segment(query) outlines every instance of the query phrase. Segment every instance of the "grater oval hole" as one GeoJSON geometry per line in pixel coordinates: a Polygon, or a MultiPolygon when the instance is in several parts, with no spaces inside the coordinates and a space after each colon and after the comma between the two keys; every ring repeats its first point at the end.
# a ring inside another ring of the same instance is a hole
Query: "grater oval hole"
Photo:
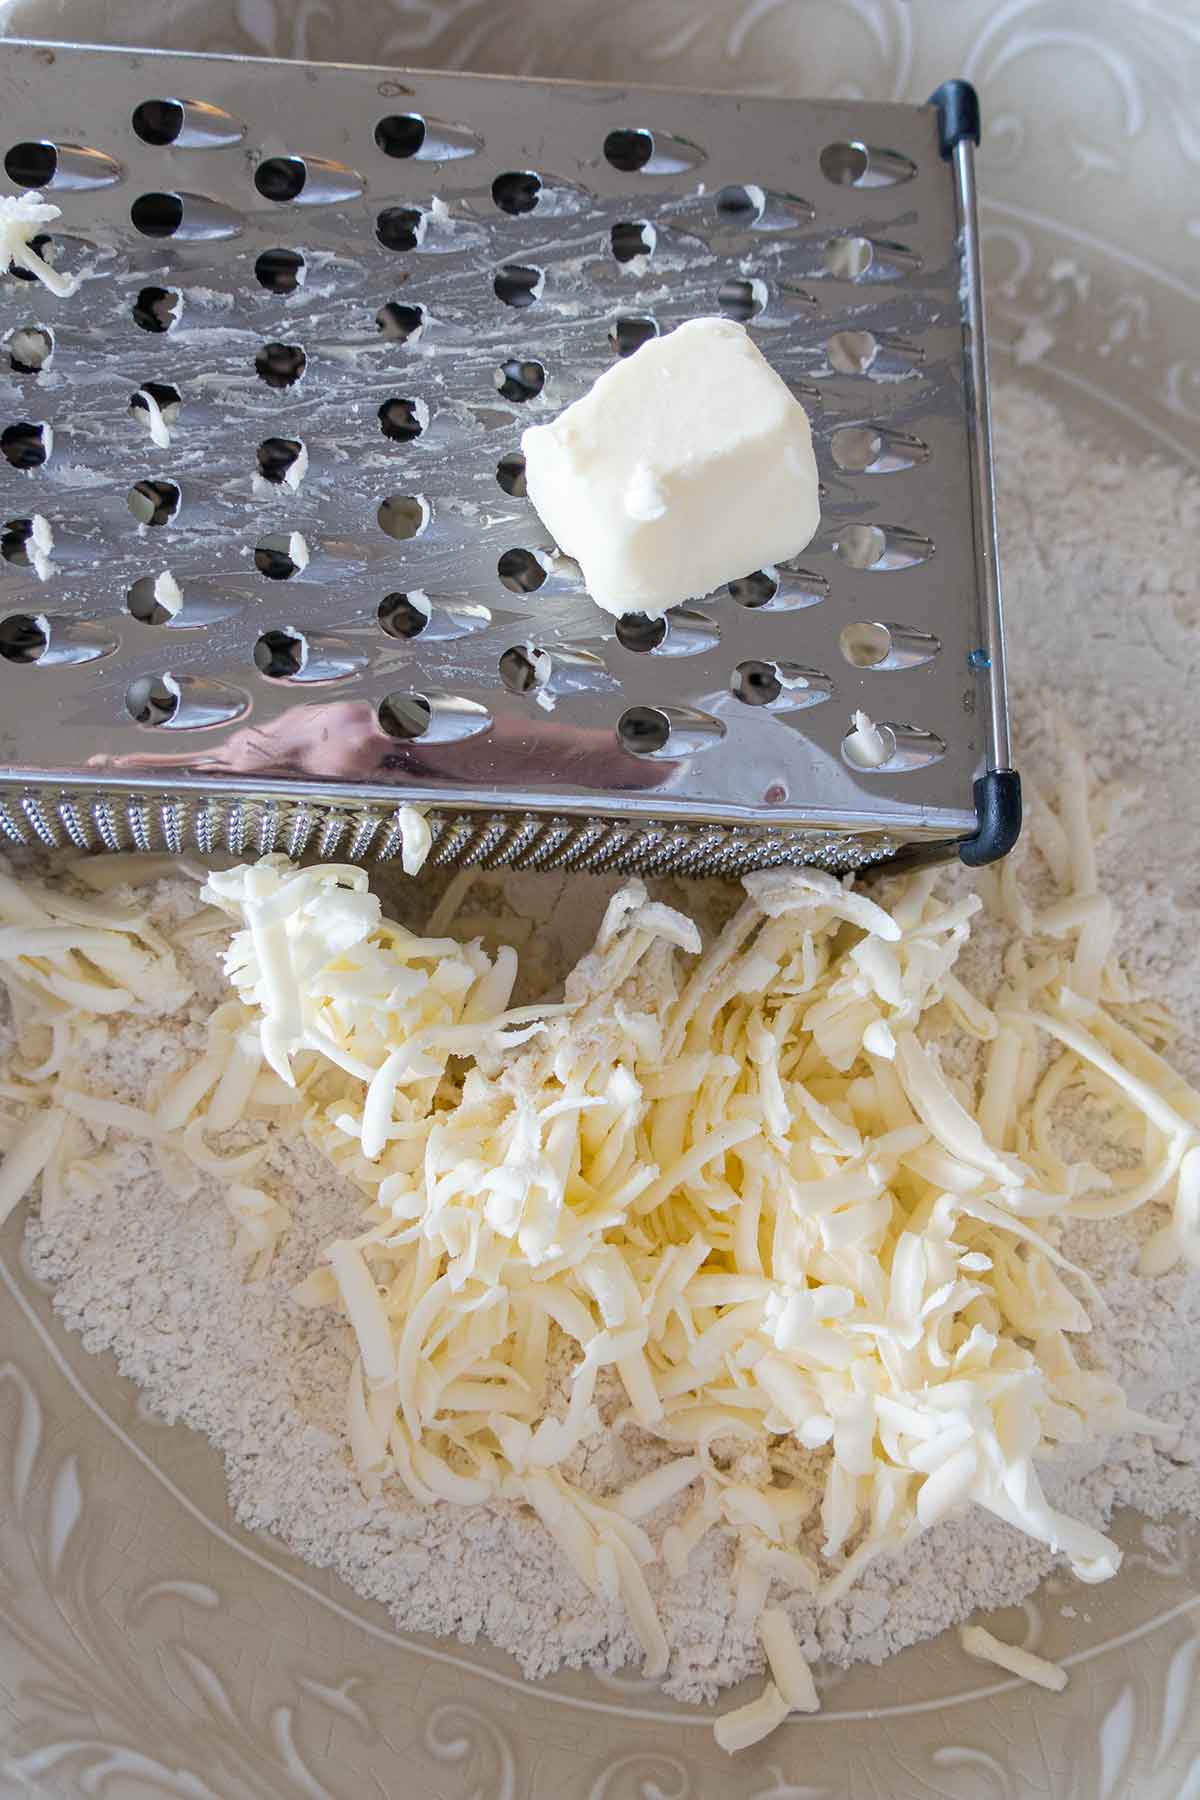
{"type": "Polygon", "coordinates": [[[880,526],[856,524],[846,527],[841,533],[834,547],[839,558],[849,566],[858,569],[867,569],[876,567],[884,557],[887,547],[886,535],[880,526]]]}
{"type": "Polygon", "coordinates": [[[122,174],[121,166],[106,153],[85,146],[40,140],[14,145],[5,156],[5,170],[17,186],[37,189],[50,188],[56,193],[67,190],[86,191],[110,186],[120,181],[122,174]]]}
{"type": "Polygon", "coordinates": [[[142,235],[156,239],[173,237],[182,225],[184,214],[183,199],[176,193],[152,193],[140,195],[130,207],[130,218],[135,229],[142,235]]]}
{"type": "Polygon", "coordinates": [[[294,490],[298,488],[307,464],[307,453],[302,440],[273,436],[262,441],[257,448],[256,456],[258,472],[262,479],[272,485],[285,485],[294,490]]]}
{"type": "Polygon", "coordinates": [[[292,386],[304,375],[307,359],[301,346],[272,341],[262,346],[255,356],[255,368],[259,378],[271,388],[282,389],[292,386]]]}
{"type": "Polygon", "coordinates": [[[17,470],[29,471],[43,465],[48,458],[52,436],[44,424],[22,421],[5,427],[0,434],[0,450],[9,464],[17,470]]]}
{"type": "Polygon", "coordinates": [[[5,523],[0,533],[0,555],[7,562],[19,567],[27,568],[33,566],[26,547],[33,534],[33,521],[29,518],[18,518],[5,523]]]}
{"type": "Polygon", "coordinates": [[[379,704],[377,715],[380,726],[390,736],[407,740],[413,740],[424,736],[429,730],[432,712],[429,702],[423,695],[413,694],[389,694],[379,704]]]}
{"type": "Polygon", "coordinates": [[[770,565],[766,572],[778,581],[777,597],[773,604],[781,610],[801,610],[821,602],[828,598],[831,590],[829,578],[799,564],[795,558],[782,560],[778,565],[770,565]]]}
{"type": "Polygon", "coordinates": [[[935,554],[934,542],[923,534],[903,525],[859,526],[844,527],[833,547],[838,556],[852,567],[888,572],[906,569],[927,561],[935,554]]]}
{"type": "Polygon", "coordinates": [[[425,142],[427,132],[426,121],[418,114],[387,115],[378,121],[374,130],[374,140],[377,148],[390,158],[404,159],[416,156],[425,142]]]}
{"type": "Polygon", "coordinates": [[[385,401],[377,410],[382,434],[391,441],[406,443],[414,440],[422,434],[428,423],[428,407],[422,400],[394,397],[385,401]]]}
{"type": "Polygon", "coordinates": [[[779,583],[776,576],[764,570],[758,570],[728,583],[728,592],[739,605],[752,609],[767,606],[776,596],[779,590],[779,583]]]}
{"type": "Polygon", "coordinates": [[[509,591],[519,594],[527,594],[538,590],[546,580],[546,569],[535,553],[525,548],[518,547],[507,550],[499,558],[497,568],[500,581],[509,591]]]}
{"type": "Polygon", "coordinates": [[[869,166],[869,156],[866,146],[859,142],[834,142],[823,149],[819,159],[822,172],[828,180],[838,185],[857,185],[864,179],[869,166]]]}
{"type": "Polygon", "coordinates": [[[135,135],[144,142],[155,147],[165,147],[175,142],[184,125],[184,107],[175,99],[154,99],[139,104],[133,112],[131,122],[135,135]]]}
{"type": "Polygon", "coordinates": [[[0,656],[10,663],[33,664],[40,660],[49,645],[49,633],[47,623],[43,617],[18,614],[0,620],[0,656]]]}
{"type": "Polygon", "coordinates": [[[381,335],[389,341],[398,342],[418,341],[427,322],[424,306],[391,301],[384,304],[376,314],[376,326],[381,335]]]}
{"type": "Polygon", "coordinates": [[[894,775],[926,767],[940,760],[946,754],[947,744],[937,733],[912,724],[899,722],[877,723],[867,720],[868,730],[861,729],[859,715],[852,718],[850,728],[842,738],[841,751],[844,762],[860,773],[894,775]]]}
{"type": "Polygon", "coordinates": [[[822,150],[819,160],[825,178],[837,185],[859,187],[878,187],[895,185],[910,179],[916,174],[916,164],[902,153],[865,144],[857,140],[832,142],[822,150]]]}
{"type": "Polygon", "coordinates": [[[357,199],[364,191],[364,181],[358,171],[343,164],[318,157],[291,155],[267,159],[255,170],[255,182],[259,192],[273,202],[319,205],[357,199]]]}
{"type": "Polygon", "coordinates": [[[639,172],[650,161],[654,153],[654,139],[652,133],[644,128],[618,128],[609,132],[604,139],[603,153],[606,160],[613,168],[626,173],[639,172]]]}
{"type": "Polygon", "coordinates": [[[526,480],[526,467],[524,454],[518,451],[513,451],[505,454],[497,463],[496,480],[504,492],[515,498],[525,498],[527,493],[526,480]]]}
{"type": "Polygon", "coordinates": [[[882,453],[884,447],[882,435],[872,427],[848,426],[835,431],[831,440],[831,452],[833,460],[838,468],[846,472],[863,473],[874,464],[882,453]]]}
{"type": "Polygon", "coordinates": [[[533,171],[508,171],[497,176],[492,183],[492,198],[498,209],[512,216],[520,216],[534,211],[538,204],[543,185],[541,177],[533,171]]]}
{"type": "Polygon", "coordinates": [[[267,536],[256,546],[253,554],[256,569],[268,579],[277,580],[290,579],[308,565],[308,546],[301,534],[294,532],[267,536]]]}
{"type": "Polygon", "coordinates": [[[281,156],[268,158],[261,162],[254,171],[254,184],[257,190],[264,198],[277,203],[285,203],[295,200],[302,193],[307,177],[307,168],[303,159],[295,156],[281,156]]]}
{"type": "Polygon", "coordinates": [[[626,264],[652,255],[657,241],[656,229],[647,219],[618,221],[611,227],[610,243],[613,256],[619,263],[626,264]]]}
{"type": "Polygon", "coordinates": [[[874,248],[867,237],[848,235],[833,238],[825,244],[823,259],[826,273],[835,278],[855,280],[862,278],[869,270],[874,258],[874,248]]]}
{"type": "Polygon", "coordinates": [[[716,209],[720,218],[728,224],[745,228],[752,226],[762,218],[766,202],[766,197],[761,187],[733,184],[721,188],[716,197],[716,209]]]}
{"type": "Polygon", "coordinates": [[[679,658],[705,655],[720,643],[720,628],[710,615],[691,606],[679,606],[660,619],[638,615],[624,615],[624,622],[617,625],[617,638],[625,647],[640,653],[648,651],[662,657],[679,658]]]}
{"type": "Polygon", "coordinates": [[[381,729],[393,737],[403,739],[426,738],[429,743],[449,743],[459,741],[489,729],[492,723],[491,715],[485,706],[468,698],[440,690],[432,690],[423,693],[401,692],[388,695],[379,705],[377,717],[381,729]]]}
{"type": "Polygon", "coordinates": [[[181,492],[177,484],[168,480],[146,479],[133,484],[127,495],[127,507],[141,526],[161,527],[174,519],[180,508],[181,492]]]}
{"type": "Polygon", "coordinates": [[[377,517],[380,528],[389,536],[402,542],[420,536],[427,528],[432,514],[429,504],[423,495],[393,495],[385,498],[379,507],[377,517]]]}
{"type": "Polygon", "coordinates": [[[376,237],[385,249],[395,252],[406,252],[416,249],[424,237],[426,226],[426,216],[419,208],[405,207],[389,207],[380,212],[376,222],[376,237]]]}
{"type": "Polygon", "coordinates": [[[759,278],[730,277],[723,281],[717,294],[719,309],[724,316],[744,324],[758,316],[766,307],[768,295],[766,284],[759,278]]]}
{"type": "Polygon", "coordinates": [[[879,342],[870,331],[844,331],[833,334],[826,343],[826,352],[831,366],[838,372],[849,374],[867,374],[874,362],[879,350],[879,342]]]}
{"type": "Polygon", "coordinates": [[[544,687],[549,679],[552,667],[552,660],[548,652],[531,644],[509,647],[499,658],[499,671],[503,685],[512,693],[526,693],[544,687]]]}
{"type": "Polygon", "coordinates": [[[289,626],[270,630],[261,635],[254,646],[253,657],[256,666],[266,678],[274,680],[288,680],[303,672],[308,656],[308,644],[304,634],[289,626]]]}
{"type": "Polygon", "coordinates": [[[36,324],[14,330],[8,342],[10,367],[14,373],[37,375],[50,364],[54,350],[53,332],[48,328],[36,324]]]}
{"type": "Polygon", "coordinates": [[[931,454],[929,445],[918,437],[888,427],[876,426],[845,426],[835,431],[830,441],[832,459],[838,468],[849,473],[864,473],[877,476],[904,471],[926,462],[931,454]]]}
{"type": "Polygon", "coordinates": [[[29,640],[30,658],[45,667],[85,664],[112,655],[119,645],[109,626],[102,626],[62,617],[57,618],[39,615],[30,620],[31,627],[46,640],[39,651],[31,633],[29,640]]]}
{"type": "Polygon", "coordinates": [[[628,314],[617,317],[610,328],[609,335],[610,348],[620,357],[630,356],[643,345],[660,334],[660,326],[654,316],[628,314]]]}
{"type": "Polygon", "coordinates": [[[784,690],[775,663],[751,659],[738,663],[731,679],[731,687],[735,696],[745,704],[757,706],[769,705],[778,699],[784,690]]]}
{"type": "Polygon", "coordinates": [[[377,614],[380,625],[389,636],[405,640],[413,639],[421,634],[429,624],[432,613],[429,599],[418,590],[410,593],[396,591],[385,595],[379,605],[377,614]]]}
{"type": "Polygon", "coordinates": [[[179,676],[166,672],[138,678],[126,690],[125,707],[138,724],[188,730],[199,730],[223,726],[245,715],[251,703],[245,691],[225,683],[203,677],[179,676]]]}
{"type": "Polygon", "coordinates": [[[130,410],[133,417],[151,435],[158,421],[169,431],[177,422],[182,404],[182,397],[179,390],[173,384],[147,380],[130,398],[130,410]],[[159,421],[155,420],[150,401],[158,407],[159,421]]]}
{"type": "Polygon", "coordinates": [[[532,265],[506,264],[497,271],[493,281],[494,293],[503,303],[514,308],[526,308],[539,299],[544,289],[545,277],[544,271],[532,265]]]}
{"type": "Polygon", "coordinates": [[[878,760],[878,747],[869,742],[864,746],[861,735],[855,732],[856,721],[852,721],[851,729],[842,740],[842,757],[853,767],[863,773],[895,775],[926,767],[940,760],[946,754],[947,744],[937,733],[910,723],[894,721],[875,725],[887,754],[883,760],[878,760]],[[869,754],[863,756],[864,747],[869,754]]]}
{"type": "Polygon", "coordinates": [[[640,611],[623,615],[616,620],[615,632],[618,640],[624,648],[637,653],[647,653],[658,649],[666,640],[670,624],[666,616],[651,617],[640,611]]]}
{"type": "Polygon", "coordinates": [[[167,333],[177,325],[182,311],[182,293],[177,289],[168,289],[157,286],[147,286],[140,290],[133,304],[132,313],[134,321],[141,329],[153,333],[167,333]]]}
{"type": "Polygon", "coordinates": [[[852,666],[866,668],[875,667],[887,660],[891,653],[892,643],[891,635],[886,626],[877,622],[854,622],[845,626],[839,634],[839,645],[843,656],[852,666]]]}
{"type": "MultiPolygon", "coordinates": [[[[143,624],[156,625],[170,624],[175,618],[179,610],[178,602],[172,605],[165,604],[162,597],[163,590],[159,585],[164,577],[157,575],[141,576],[133,582],[126,592],[126,607],[131,616],[143,624]]],[[[173,591],[178,592],[178,584],[171,579],[173,591]]]]}
{"type": "Polygon", "coordinates": [[[509,358],[504,361],[495,372],[495,384],[501,396],[515,403],[524,403],[537,397],[544,387],[546,372],[542,363],[532,359],[509,358]]]}
{"type": "Polygon", "coordinates": [[[158,148],[174,146],[182,150],[209,149],[239,144],[245,136],[245,126],[220,107],[208,102],[168,97],[148,100],[138,106],[130,117],[134,134],[145,143],[158,148]]]}
{"type": "MultiPolygon", "coordinates": [[[[53,240],[48,233],[38,233],[29,240],[29,248],[44,261],[54,262],[53,240]]],[[[38,278],[33,271],[19,266],[13,263],[7,271],[13,278],[23,281],[36,281],[38,278]]]]}
{"type": "Polygon", "coordinates": [[[39,189],[47,187],[53,182],[58,166],[58,154],[55,144],[47,141],[27,141],[12,146],[5,155],[4,166],[6,174],[15,185],[28,189],[39,189]]]}
{"type": "Polygon", "coordinates": [[[422,161],[447,162],[474,156],[482,149],[482,142],[475,133],[464,126],[411,113],[386,116],[377,123],[374,135],[376,146],[386,155],[397,158],[416,158],[422,161]]]}
{"type": "Polygon", "coordinates": [[[278,246],[261,252],[255,261],[254,270],[256,279],[262,287],[272,292],[283,294],[293,293],[304,283],[306,272],[306,260],[300,252],[278,246]]]}
{"type": "MultiPolygon", "coordinates": [[[[913,669],[933,662],[941,654],[941,640],[933,634],[896,621],[890,621],[885,624],[876,623],[865,627],[847,627],[847,631],[865,631],[874,634],[871,641],[872,658],[870,666],[885,670],[913,669]]],[[[843,633],[843,653],[852,661],[857,659],[846,651],[846,632],[843,633]]],[[[852,638],[850,648],[856,648],[856,641],[852,638]]]]}
{"type": "Polygon", "coordinates": [[[175,717],[180,705],[180,693],[178,685],[172,678],[155,675],[139,677],[128,686],[125,697],[126,710],[136,723],[154,727],[168,724],[175,717]]]}
{"type": "Polygon", "coordinates": [[[651,755],[662,751],[670,740],[671,726],[668,716],[657,708],[646,706],[634,706],[622,713],[617,725],[617,737],[623,748],[637,755],[651,755]]]}

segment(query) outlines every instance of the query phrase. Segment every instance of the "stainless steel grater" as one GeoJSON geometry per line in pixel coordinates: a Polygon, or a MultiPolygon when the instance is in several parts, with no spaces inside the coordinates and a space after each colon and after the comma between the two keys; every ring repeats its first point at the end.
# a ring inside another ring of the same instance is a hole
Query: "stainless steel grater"
{"type": "Polygon", "coordinates": [[[1019,788],[1009,762],[973,169],[978,120],[972,89],[951,82],[925,107],[793,101],[26,43],[0,45],[3,162],[10,191],[39,186],[62,209],[42,253],[81,285],[65,299],[17,271],[0,277],[0,692],[4,735],[0,827],[17,842],[378,857],[397,854],[401,803],[428,808],[436,862],[714,873],[798,860],[840,870],[891,859],[1003,855],[1019,828],[1019,788]],[[609,362],[686,318],[718,311],[740,318],[810,411],[823,482],[823,526],[805,553],[655,621],[604,615],[545,535],[523,491],[520,432],[580,396],[609,362]],[[857,707],[883,727],[888,762],[858,769],[844,746],[857,707]]]}

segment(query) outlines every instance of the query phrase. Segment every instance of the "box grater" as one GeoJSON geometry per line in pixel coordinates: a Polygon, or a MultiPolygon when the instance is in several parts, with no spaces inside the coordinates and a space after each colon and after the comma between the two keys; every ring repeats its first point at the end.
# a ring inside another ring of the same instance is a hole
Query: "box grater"
{"type": "Polygon", "coordinates": [[[973,170],[979,116],[971,88],[951,82],[926,107],[781,100],[13,42],[0,47],[4,166],[8,189],[42,188],[63,214],[35,246],[79,287],[64,299],[18,270],[0,277],[0,694],[4,698],[0,825],[17,842],[373,858],[398,853],[402,803],[428,810],[436,863],[720,873],[793,860],[840,869],[954,853],[979,862],[1004,853],[1019,828],[1019,786],[1009,764],[973,170]],[[741,320],[810,412],[822,481],[822,528],[804,553],[652,621],[601,613],[524,498],[520,432],[580,396],[610,361],[689,317],[720,312],[741,320]],[[845,742],[859,707],[881,726],[887,762],[860,769],[845,742]]]}

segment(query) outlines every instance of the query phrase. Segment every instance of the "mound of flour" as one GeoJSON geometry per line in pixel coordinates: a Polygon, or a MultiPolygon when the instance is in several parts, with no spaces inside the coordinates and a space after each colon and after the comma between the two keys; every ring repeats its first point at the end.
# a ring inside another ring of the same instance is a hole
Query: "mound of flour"
{"type": "MultiPolygon", "coordinates": [[[[272,1140],[267,1170],[294,1217],[266,1279],[244,1286],[232,1257],[233,1230],[220,1187],[161,1168],[144,1146],[114,1140],[98,1162],[96,1192],[47,1219],[31,1216],[27,1244],[33,1272],[55,1284],[55,1308],[90,1350],[111,1350],[156,1413],[203,1431],[224,1455],[236,1515],[389,1608],[399,1627],[488,1640],[512,1652],[529,1675],[567,1664],[614,1669],[641,1657],[623,1614],[586,1593],[528,1509],[502,1502],[472,1509],[418,1508],[395,1483],[368,1502],[351,1474],[342,1422],[350,1333],[324,1313],[299,1310],[288,1296],[328,1240],[356,1228],[362,1202],[305,1142],[272,1140]]],[[[1170,1054],[1193,1080],[1200,1074],[1200,988],[1196,952],[1200,819],[1187,777],[1186,672],[1200,651],[1200,605],[1192,549],[1200,523],[1200,488],[1174,471],[1102,461],[1038,395],[1002,388],[996,406],[1001,515],[1020,766],[1045,775],[1060,699],[1119,800],[1106,844],[1106,883],[1124,916],[1122,951],[1132,975],[1172,1006],[1184,1029],[1170,1054]],[[1161,808],[1132,804],[1136,787],[1174,795],[1170,840],[1162,839],[1161,808]],[[1108,516],[1120,526],[1098,539],[1097,521],[1108,516]]],[[[1172,1510],[1200,1516],[1200,1281],[1178,1272],[1151,1283],[1135,1273],[1149,1219],[1073,1226],[1063,1247],[1093,1275],[1105,1299],[1086,1353],[1126,1385],[1133,1404],[1178,1427],[1167,1440],[1122,1439],[1045,1472],[1053,1500],[1096,1523],[1126,1505],[1159,1519],[1172,1510]]],[[[933,1529],[903,1555],[875,1564],[845,1601],[827,1610],[792,1608],[806,1656],[873,1662],[970,1614],[1021,1599],[1054,1567],[1048,1553],[990,1517],[977,1511],[933,1529]]],[[[669,1693],[698,1701],[763,1665],[756,1628],[734,1616],[728,1545],[710,1532],[681,1583],[647,1570],[673,1653],[669,1693]]],[[[611,884],[596,878],[477,877],[464,895],[454,929],[523,946],[537,936],[539,972],[564,971],[589,944],[611,884]]],[[[133,1101],[201,1047],[204,1011],[221,989],[213,939],[191,954],[200,999],[176,1021],[122,1020],[94,1076],[96,1087],[133,1101]]],[[[637,1430],[606,1428],[583,1449],[571,1477],[603,1493],[650,1467],[659,1453],[637,1430]]],[[[985,927],[969,947],[959,973],[986,990],[994,979],[1002,938],[985,927]]],[[[434,885],[388,883],[388,907],[422,923],[438,895],[434,885]]],[[[705,885],[670,895],[711,925],[729,905],[731,890],[705,885]]],[[[194,888],[172,881],[156,890],[154,909],[168,921],[195,909],[194,888]]],[[[1086,1120],[1079,1130],[1099,1158],[1104,1122],[1086,1120]]],[[[671,1513],[646,1521],[656,1535],[671,1513]]]]}

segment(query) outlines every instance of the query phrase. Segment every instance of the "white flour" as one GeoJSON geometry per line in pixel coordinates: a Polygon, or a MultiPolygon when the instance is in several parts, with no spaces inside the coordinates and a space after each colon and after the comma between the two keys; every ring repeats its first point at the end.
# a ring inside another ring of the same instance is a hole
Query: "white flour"
{"type": "MultiPolygon", "coordinates": [[[[266,1280],[244,1287],[231,1257],[233,1230],[218,1186],[166,1179],[144,1145],[113,1146],[94,1197],[29,1228],[33,1269],[57,1284],[56,1307],[90,1350],[110,1349],[155,1411],[204,1431],[225,1455],[234,1507],[245,1525],[272,1531],[294,1550],[390,1608],[400,1627],[490,1640],[514,1653],[528,1674],[588,1663],[611,1669],[641,1658],[622,1611],[609,1610],[578,1583],[530,1510],[505,1503],[471,1509],[420,1509],[394,1484],[368,1503],[351,1473],[342,1427],[350,1331],[288,1298],[327,1241],[357,1226],[362,1201],[305,1142],[274,1141],[268,1167],[294,1218],[266,1280]]],[[[1047,402],[1022,391],[1001,391],[997,421],[1002,525],[1022,767],[1042,774],[1051,714],[1036,679],[1048,667],[1059,673],[1098,769],[1183,796],[1194,751],[1178,713],[1146,704],[1169,667],[1178,686],[1200,643],[1200,607],[1192,553],[1200,523],[1200,489],[1169,470],[1123,471],[1078,444],[1047,402]],[[1121,528],[1096,543],[1096,519],[1116,515],[1121,528]],[[1104,657],[1108,620],[1121,639],[1121,658],[1104,657]]],[[[1176,1273],[1151,1284],[1133,1271],[1146,1220],[1072,1227],[1063,1246],[1094,1275],[1107,1301],[1085,1353],[1127,1385],[1132,1404],[1180,1427],[1158,1450],[1145,1438],[1122,1440],[1045,1474],[1054,1502],[1096,1522],[1124,1504],[1159,1518],[1172,1509],[1200,1516],[1200,1282],[1176,1273]]],[[[970,1613],[1021,1599],[1054,1565],[1038,1546],[977,1510],[931,1531],[902,1557],[873,1564],[848,1600],[819,1614],[799,1596],[789,1603],[807,1657],[876,1661],[970,1613]]],[[[1125,809],[1106,843],[1107,885],[1125,916],[1122,947],[1132,974],[1173,1007],[1187,1029],[1171,1053],[1187,1075],[1200,1075],[1200,988],[1194,951],[1200,815],[1179,804],[1164,841],[1161,807],[1125,809]]],[[[727,1547],[715,1531],[692,1557],[686,1581],[672,1582],[660,1563],[647,1571],[673,1653],[668,1692],[697,1700],[763,1665],[756,1626],[734,1618],[727,1547]]],[[[539,967],[566,967],[589,943],[609,883],[578,878],[477,878],[455,927],[522,945],[537,933],[539,967]]],[[[122,1022],[92,1078],[97,1089],[139,1103],[202,1045],[204,999],[179,1023],[122,1022]]],[[[568,1473],[602,1492],[654,1464],[659,1452],[637,1429],[602,1431],[568,1473]]],[[[999,933],[984,925],[958,972],[985,993],[994,982],[999,933]]],[[[432,889],[420,883],[387,895],[401,915],[426,916],[432,889]]],[[[220,993],[213,939],[196,967],[202,996],[220,993]]],[[[166,917],[194,904],[178,882],[158,890],[156,910],[166,917]]],[[[706,920],[728,904],[728,892],[703,890],[706,920]]],[[[1079,1125],[1098,1159],[1093,1122],[1079,1125]]],[[[669,1507],[647,1523],[657,1536],[669,1507]]]]}

